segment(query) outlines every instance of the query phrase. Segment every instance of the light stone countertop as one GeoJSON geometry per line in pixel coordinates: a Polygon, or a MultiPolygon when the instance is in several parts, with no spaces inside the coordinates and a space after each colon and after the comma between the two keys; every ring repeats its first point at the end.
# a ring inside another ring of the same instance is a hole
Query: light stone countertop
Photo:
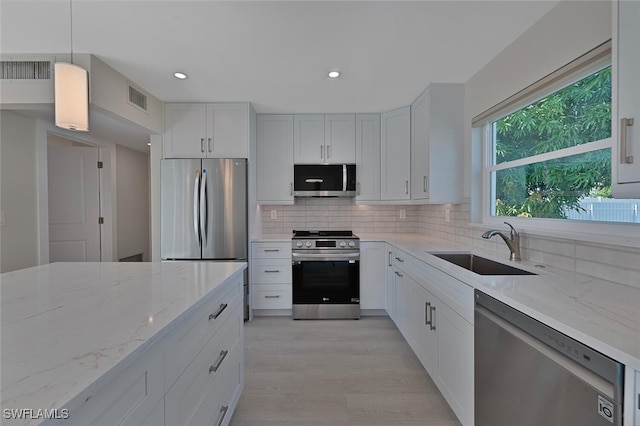
{"type": "MultiPolygon", "coordinates": [[[[548,265],[543,269],[528,261],[514,262],[498,257],[494,253],[483,251],[460,244],[422,234],[404,233],[358,233],[361,242],[386,242],[424,262],[546,324],[573,338],[640,372],[640,288],[616,283],[589,276],[562,270],[548,265]],[[436,257],[427,252],[472,252],[487,258],[534,272],[538,276],[481,276],[436,257]]],[[[253,241],[271,241],[268,233],[253,241]]]]}
{"type": "Polygon", "coordinates": [[[58,409],[77,406],[79,397],[86,389],[105,383],[129,365],[146,349],[207,300],[207,295],[247,266],[244,262],[165,262],[159,263],[57,263],[21,270],[0,275],[1,317],[1,404],[3,409],[58,409]]]}

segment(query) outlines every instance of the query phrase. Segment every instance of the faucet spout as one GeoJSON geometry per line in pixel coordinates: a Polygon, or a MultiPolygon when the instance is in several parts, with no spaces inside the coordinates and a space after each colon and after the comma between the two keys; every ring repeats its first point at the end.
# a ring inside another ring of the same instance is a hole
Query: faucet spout
{"type": "Polygon", "coordinates": [[[504,241],[508,247],[510,251],[510,260],[517,261],[521,260],[520,250],[519,233],[512,225],[507,222],[503,222],[511,228],[509,237],[500,230],[491,230],[487,231],[482,234],[482,238],[489,239],[498,234],[504,241]]]}

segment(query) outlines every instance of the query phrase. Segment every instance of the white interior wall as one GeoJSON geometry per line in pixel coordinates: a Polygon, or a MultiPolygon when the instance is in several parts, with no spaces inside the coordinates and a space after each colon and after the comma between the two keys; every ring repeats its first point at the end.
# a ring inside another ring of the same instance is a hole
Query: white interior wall
{"type": "Polygon", "coordinates": [[[6,272],[38,265],[38,260],[37,191],[36,142],[36,120],[12,111],[0,110],[0,209],[3,213],[5,223],[0,226],[0,272],[6,272]]]}
{"type": "Polygon", "coordinates": [[[120,145],[116,145],[116,184],[118,225],[117,230],[117,259],[142,253],[144,261],[150,261],[149,235],[150,227],[149,186],[149,154],[133,150],[120,145]]]}

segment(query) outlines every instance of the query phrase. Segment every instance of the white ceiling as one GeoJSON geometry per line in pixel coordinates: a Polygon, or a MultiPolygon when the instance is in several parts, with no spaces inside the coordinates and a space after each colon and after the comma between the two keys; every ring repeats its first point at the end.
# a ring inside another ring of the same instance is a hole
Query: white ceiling
{"type": "MultiPolygon", "coordinates": [[[[381,112],[410,104],[430,82],[465,82],[556,4],[559,0],[445,1],[175,1],[73,0],[73,51],[95,55],[162,101],[251,101],[258,113],[310,113],[381,112]],[[332,69],[339,69],[344,75],[332,81],[325,74],[332,69]],[[190,75],[186,81],[176,80],[172,75],[177,69],[190,75]]],[[[68,53],[70,49],[69,1],[65,0],[0,0],[1,48],[1,53],[68,53]]]]}

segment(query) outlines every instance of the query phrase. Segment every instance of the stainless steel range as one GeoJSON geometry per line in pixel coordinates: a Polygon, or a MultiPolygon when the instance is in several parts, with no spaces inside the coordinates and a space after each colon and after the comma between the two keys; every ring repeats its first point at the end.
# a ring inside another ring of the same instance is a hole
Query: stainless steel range
{"type": "Polygon", "coordinates": [[[350,231],[294,231],[292,243],[293,301],[292,314],[294,319],[360,319],[359,253],[359,238],[350,231]]]}

